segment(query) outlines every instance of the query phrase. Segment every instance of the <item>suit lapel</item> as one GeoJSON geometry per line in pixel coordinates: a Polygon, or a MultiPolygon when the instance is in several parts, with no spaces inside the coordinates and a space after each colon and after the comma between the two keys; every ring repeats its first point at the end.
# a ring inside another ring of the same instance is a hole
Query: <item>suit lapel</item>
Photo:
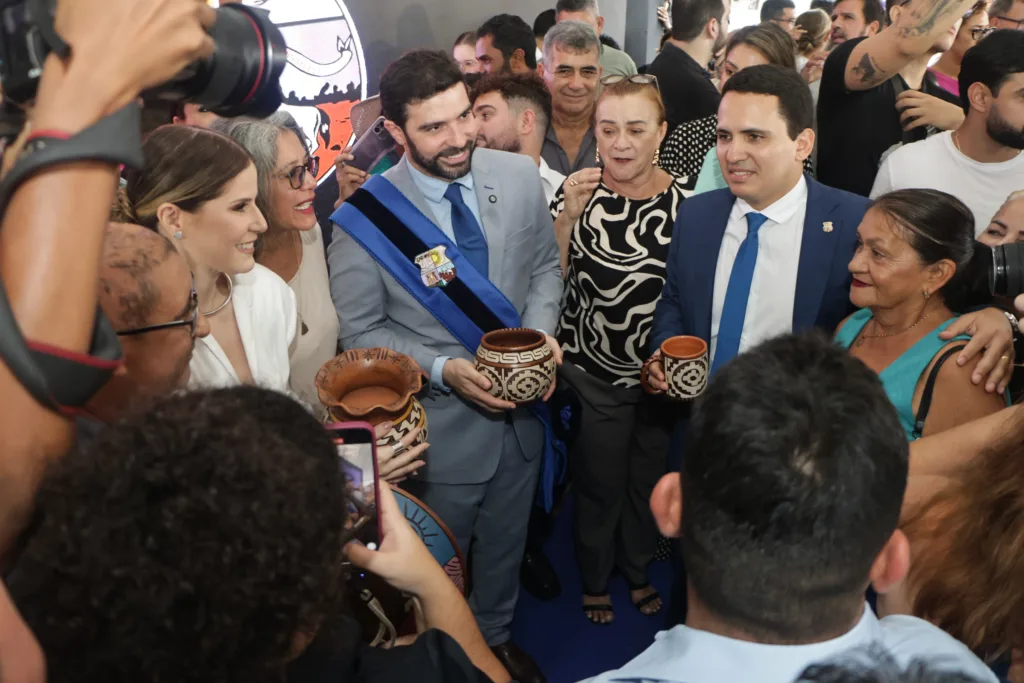
{"type": "Polygon", "coordinates": [[[718,257],[730,214],[736,198],[729,190],[720,190],[708,195],[709,200],[714,195],[706,214],[689,218],[692,223],[689,227],[681,226],[685,235],[690,235],[693,248],[688,250],[689,270],[692,274],[693,308],[695,329],[694,334],[703,339],[711,341],[713,299],[718,257]]]}
{"type": "Polygon", "coordinates": [[[833,216],[836,206],[835,201],[829,201],[820,183],[807,177],[808,194],[805,221],[802,238],[793,319],[793,330],[796,332],[815,327],[824,293],[831,272],[841,231],[839,225],[829,226],[829,222],[838,223],[838,216],[833,216]]]}
{"type": "Polygon", "coordinates": [[[474,159],[472,174],[481,217],[488,248],[488,258],[489,280],[499,286],[502,281],[506,232],[504,222],[504,198],[499,190],[499,183],[479,159],[474,159]]]}

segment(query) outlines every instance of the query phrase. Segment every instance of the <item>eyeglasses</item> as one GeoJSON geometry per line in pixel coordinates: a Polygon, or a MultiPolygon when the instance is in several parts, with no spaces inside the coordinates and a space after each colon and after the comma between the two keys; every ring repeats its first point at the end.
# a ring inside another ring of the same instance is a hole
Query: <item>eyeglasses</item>
{"type": "Polygon", "coordinates": [[[277,175],[283,179],[288,179],[292,189],[300,190],[305,181],[307,173],[311,174],[314,179],[317,177],[320,165],[318,157],[311,157],[302,165],[296,166],[286,173],[277,175]]]}
{"type": "Polygon", "coordinates": [[[617,74],[612,74],[601,78],[600,83],[605,86],[610,86],[627,81],[634,84],[643,85],[653,85],[660,92],[657,77],[651,74],[638,74],[630,76],[625,76],[617,74]]]}
{"type": "Polygon", "coordinates": [[[970,28],[970,32],[973,40],[978,41],[996,31],[996,27],[982,26],[970,28]]]}
{"type": "Polygon", "coordinates": [[[1024,19],[1013,19],[1008,17],[1002,16],[998,16],[992,17],[1008,23],[1012,23],[1016,25],[1015,30],[1022,30],[1024,27],[1024,19]]]}
{"type": "Polygon", "coordinates": [[[151,332],[156,331],[188,326],[191,338],[195,340],[199,314],[198,297],[193,278],[188,307],[186,309],[184,319],[116,331],[117,336],[134,336],[151,332]]]}

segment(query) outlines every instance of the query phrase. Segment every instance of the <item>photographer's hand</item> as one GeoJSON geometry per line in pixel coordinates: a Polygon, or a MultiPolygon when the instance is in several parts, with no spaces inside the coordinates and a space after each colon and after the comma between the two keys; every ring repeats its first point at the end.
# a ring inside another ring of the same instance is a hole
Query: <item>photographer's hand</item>
{"type": "Polygon", "coordinates": [[[422,605],[428,628],[436,628],[446,633],[458,642],[474,665],[498,683],[510,681],[509,675],[487,646],[464,597],[434,558],[404,517],[388,484],[381,481],[379,499],[381,544],[378,550],[372,551],[357,543],[348,544],[345,550],[349,560],[355,565],[380,576],[392,586],[417,597],[422,605]]]}

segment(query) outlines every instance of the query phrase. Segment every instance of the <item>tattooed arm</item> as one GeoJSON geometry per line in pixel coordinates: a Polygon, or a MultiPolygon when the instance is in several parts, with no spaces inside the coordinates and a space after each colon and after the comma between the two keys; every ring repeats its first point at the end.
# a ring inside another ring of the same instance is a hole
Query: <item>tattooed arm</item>
{"type": "Polygon", "coordinates": [[[912,61],[926,54],[946,32],[950,30],[974,4],[977,0],[912,0],[900,6],[893,24],[876,34],[860,42],[851,53],[845,70],[845,84],[848,90],[867,90],[885,82],[912,61]]]}

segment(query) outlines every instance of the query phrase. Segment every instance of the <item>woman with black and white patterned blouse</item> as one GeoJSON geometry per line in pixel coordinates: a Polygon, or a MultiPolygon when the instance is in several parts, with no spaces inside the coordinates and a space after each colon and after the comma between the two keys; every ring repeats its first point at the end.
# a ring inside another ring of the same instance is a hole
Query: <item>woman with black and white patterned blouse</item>
{"type": "Polygon", "coordinates": [[[605,87],[596,107],[595,130],[603,168],[586,169],[569,176],[553,200],[552,210],[566,278],[566,292],[556,335],[565,355],[560,378],[578,394],[582,408],[580,434],[570,454],[574,485],[576,553],[582,576],[584,612],[593,623],[608,624],[614,617],[607,584],[614,568],[618,568],[630,587],[632,601],[645,616],[658,612],[662,599],[647,581],[647,567],[655,553],[658,534],[647,503],[654,486],[665,471],[673,407],[662,399],[647,395],[640,387],[641,364],[648,357],[654,311],[665,280],[667,258],[675,219],[686,194],[685,181],[657,166],[659,146],[666,133],[665,113],[655,77],[642,75],[626,79],[614,75],[601,80],[605,87]]]}

